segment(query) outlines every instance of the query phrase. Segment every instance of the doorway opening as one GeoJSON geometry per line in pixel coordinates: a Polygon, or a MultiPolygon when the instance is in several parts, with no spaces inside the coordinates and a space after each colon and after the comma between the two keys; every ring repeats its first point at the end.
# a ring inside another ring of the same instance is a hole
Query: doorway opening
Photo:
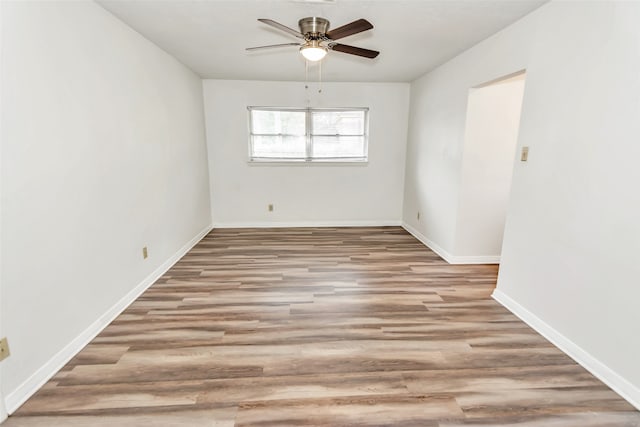
{"type": "Polygon", "coordinates": [[[515,162],[522,103],[524,94],[526,74],[524,70],[480,85],[469,90],[465,132],[455,245],[455,254],[461,258],[476,263],[499,263],[502,246],[513,168],[515,162]]]}

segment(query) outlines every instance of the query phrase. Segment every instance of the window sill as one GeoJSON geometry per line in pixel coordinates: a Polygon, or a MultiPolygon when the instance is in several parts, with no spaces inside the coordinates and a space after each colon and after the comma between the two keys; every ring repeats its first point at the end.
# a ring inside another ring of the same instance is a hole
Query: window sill
{"type": "Polygon", "coordinates": [[[339,160],[335,159],[325,160],[276,160],[261,159],[259,160],[248,160],[247,163],[251,166],[291,166],[295,167],[304,166],[367,166],[369,162],[368,160],[339,160]]]}

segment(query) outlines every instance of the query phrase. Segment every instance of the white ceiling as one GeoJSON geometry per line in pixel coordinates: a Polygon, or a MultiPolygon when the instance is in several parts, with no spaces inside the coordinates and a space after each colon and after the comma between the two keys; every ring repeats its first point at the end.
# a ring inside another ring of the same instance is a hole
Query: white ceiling
{"type": "Polygon", "coordinates": [[[299,41],[295,38],[259,22],[256,18],[270,18],[297,30],[297,19],[309,16],[320,16],[330,20],[332,29],[360,18],[365,18],[374,25],[374,29],[342,39],[342,43],[381,51],[378,58],[372,60],[332,51],[322,63],[322,78],[326,81],[411,81],[505,27],[543,4],[547,0],[447,0],[443,1],[409,0],[337,0],[333,1],[275,0],[97,0],[100,5],[179,60],[204,78],[301,81],[305,79],[304,61],[295,46],[252,52],[245,51],[246,47],[299,41]]]}

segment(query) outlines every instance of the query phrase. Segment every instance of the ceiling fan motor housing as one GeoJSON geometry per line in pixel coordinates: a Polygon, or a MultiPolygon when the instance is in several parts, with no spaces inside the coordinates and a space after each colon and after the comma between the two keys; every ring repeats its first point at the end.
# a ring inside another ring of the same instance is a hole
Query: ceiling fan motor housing
{"type": "Polygon", "coordinates": [[[308,17],[306,18],[300,19],[298,24],[301,32],[307,40],[317,40],[323,38],[329,29],[330,22],[326,19],[318,17],[308,17]]]}

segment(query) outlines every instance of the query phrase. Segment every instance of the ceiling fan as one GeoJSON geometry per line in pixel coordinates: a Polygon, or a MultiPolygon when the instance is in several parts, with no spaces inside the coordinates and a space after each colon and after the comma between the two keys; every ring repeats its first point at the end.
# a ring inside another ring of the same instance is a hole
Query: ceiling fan
{"type": "Polygon", "coordinates": [[[378,51],[371,50],[338,43],[335,40],[372,29],[373,25],[365,19],[360,19],[332,30],[329,30],[330,23],[327,19],[319,17],[308,17],[299,20],[298,24],[300,31],[295,30],[270,19],[257,19],[261,22],[292,35],[304,41],[297,43],[287,43],[247,48],[248,51],[287,46],[298,46],[301,53],[308,61],[319,61],[324,58],[328,51],[331,50],[373,59],[379,55],[378,51]]]}

